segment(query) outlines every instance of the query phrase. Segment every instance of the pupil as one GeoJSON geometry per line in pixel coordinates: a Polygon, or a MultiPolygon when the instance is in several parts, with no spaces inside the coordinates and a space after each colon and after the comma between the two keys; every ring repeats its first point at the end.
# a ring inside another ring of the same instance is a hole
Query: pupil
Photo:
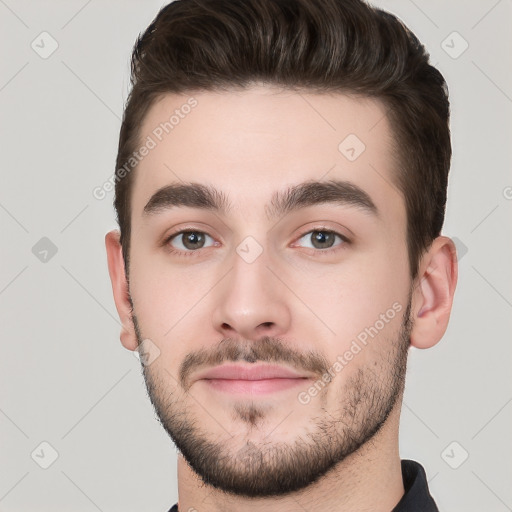
{"type": "Polygon", "coordinates": [[[185,241],[184,245],[188,248],[197,248],[196,245],[201,245],[202,239],[204,238],[203,235],[199,234],[195,232],[188,232],[184,239],[185,241]]]}
{"type": "Polygon", "coordinates": [[[320,248],[330,247],[332,245],[333,237],[333,233],[329,233],[322,231],[316,231],[314,235],[314,241],[319,243],[321,247],[320,248]]]}

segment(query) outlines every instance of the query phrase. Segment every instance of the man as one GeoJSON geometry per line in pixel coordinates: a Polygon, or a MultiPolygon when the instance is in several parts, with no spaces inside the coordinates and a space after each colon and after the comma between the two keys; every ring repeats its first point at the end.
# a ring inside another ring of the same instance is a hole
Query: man
{"type": "Polygon", "coordinates": [[[428,349],[441,339],[448,324],[457,277],[456,251],[452,240],[441,235],[451,154],[447,89],[442,75],[430,65],[424,47],[395,17],[357,0],[178,0],[164,7],[136,44],[132,58],[132,86],[121,129],[116,171],[116,207],[120,229],[106,234],[106,246],[115,302],[122,323],[121,342],[128,350],[139,350],[148,393],[162,424],[178,448],[178,502],[171,511],[437,511],[421,464],[399,458],[398,430],[409,346],[428,349]]]}

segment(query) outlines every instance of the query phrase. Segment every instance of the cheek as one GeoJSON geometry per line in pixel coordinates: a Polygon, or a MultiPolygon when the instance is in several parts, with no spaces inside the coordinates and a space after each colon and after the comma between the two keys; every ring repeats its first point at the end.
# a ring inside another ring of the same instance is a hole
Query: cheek
{"type": "Polygon", "coordinates": [[[130,289],[134,305],[134,309],[140,324],[143,335],[155,341],[160,347],[162,351],[166,351],[168,346],[174,346],[173,351],[175,355],[179,339],[185,336],[190,343],[190,337],[200,329],[206,326],[207,315],[212,313],[204,310],[208,303],[205,299],[215,284],[216,275],[213,268],[202,270],[194,266],[173,266],[169,264],[157,264],[148,257],[145,263],[143,258],[137,255],[133,260],[135,270],[130,278],[130,289]]]}
{"type": "Polygon", "coordinates": [[[132,269],[130,277],[130,291],[134,305],[134,310],[140,323],[143,334],[149,338],[162,339],[177,321],[176,316],[181,309],[178,305],[183,304],[187,291],[183,284],[170,273],[152,264],[150,260],[134,255],[132,269]]]}
{"type": "MultiPolygon", "coordinates": [[[[399,330],[409,291],[408,267],[398,255],[396,250],[392,249],[386,253],[359,255],[357,259],[352,259],[350,264],[333,267],[329,270],[315,273],[314,266],[307,272],[301,272],[301,279],[289,278],[297,295],[303,299],[309,311],[304,310],[304,314],[309,318],[312,331],[330,341],[326,348],[326,355],[332,360],[349,349],[354,339],[362,343],[375,340],[394,339],[399,330]]],[[[360,354],[357,359],[363,363],[366,357],[360,354]]]]}

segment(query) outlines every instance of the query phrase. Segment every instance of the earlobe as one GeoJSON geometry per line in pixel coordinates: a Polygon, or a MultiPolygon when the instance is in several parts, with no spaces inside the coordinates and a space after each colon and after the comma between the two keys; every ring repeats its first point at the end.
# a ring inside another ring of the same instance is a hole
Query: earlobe
{"type": "Polygon", "coordinates": [[[119,230],[114,230],[107,233],[105,237],[105,243],[107,255],[108,268],[111,281],[116,308],[122,324],[121,328],[120,339],[124,347],[130,350],[137,350],[138,343],[131,315],[132,311],[129,294],[124,262],[121,245],[119,241],[120,235],[119,230]]]}
{"type": "Polygon", "coordinates": [[[413,304],[411,313],[413,317],[413,327],[411,333],[411,345],[417,348],[430,348],[440,341],[446,330],[450,316],[458,275],[458,265],[455,245],[451,239],[443,235],[434,240],[430,248],[421,260],[417,282],[413,294],[413,304]]]}

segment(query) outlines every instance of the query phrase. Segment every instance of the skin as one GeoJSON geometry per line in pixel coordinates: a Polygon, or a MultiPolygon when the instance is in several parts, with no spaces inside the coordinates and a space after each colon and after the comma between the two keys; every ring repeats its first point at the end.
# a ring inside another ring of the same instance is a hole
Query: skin
{"type": "MultiPolygon", "coordinates": [[[[398,449],[398,428],[408,346],[427,349],[440,341],[448,325],[457,278],[455,243],[445,236],[437,237],[420,261],[418,279],[410,280],[406,241],[406,215],[404,198],[392,184],[395,164],[391,130],[380,101],[346,96],[292,92],[259,83],[243,91],[193,93],[198,105],[140,162],[135,174],[132,202],[132,230],[128,286],[117,229],[108,233],[105,240],[115,303],[122,323],[121,344],[133,351],[144,338],[159,350],[158,357],[143,369],[150,396],[162,423],[178,446],[178,486],[180,511],[296,511],[391,511],[404,494],[398,449]],[[308,377],[300,387],[265,395],[244,397],[218,392],[196,378],[198,370],[235,360],[242,364],[267,361],[291,367],[308,377]],[[351,205],[329,204],[309,206],[270,222],[264,209],[274,192],[310,180],[348,180],[366,191],[380,211],[377,218],[351,205]],[[209,183],[222,190],[234,205],[227,215],[191,208],[172,208],[152,217],[143,215],[144,206],[159,188],[175,182],[209,183]],[[299,392],[308,390],[366,328],[372,325],[396,303],[401,309],[306,405],[298,400],[299,392]],[[168,246],[191,252],[181,235],[163,245],[168,235],[185,228],[210,235],[192,257],[169,252],[168,246]],[[349,238],[350,244],[337,237],[328,254],[313,245],[311,231],[331,229],[349,238]],[[355,161],[349,161],[337,148],[346,135],[355,133],[367,148],[355,161]],[[235,249],[249,235],[263,248],[261,254],[249,264],[235,249]],[[275,488],[275,477],[287,469],[296,478],[281,495],[275,488]],[[184,367],[185,359],[203,353],[203,362],[184,367]],[[314,476],[312,460],[325,464],[314,476]]],[[[150,109],[141,128],[141,141],[189,99],[189,95],[167,95],[150,109]]]]}

